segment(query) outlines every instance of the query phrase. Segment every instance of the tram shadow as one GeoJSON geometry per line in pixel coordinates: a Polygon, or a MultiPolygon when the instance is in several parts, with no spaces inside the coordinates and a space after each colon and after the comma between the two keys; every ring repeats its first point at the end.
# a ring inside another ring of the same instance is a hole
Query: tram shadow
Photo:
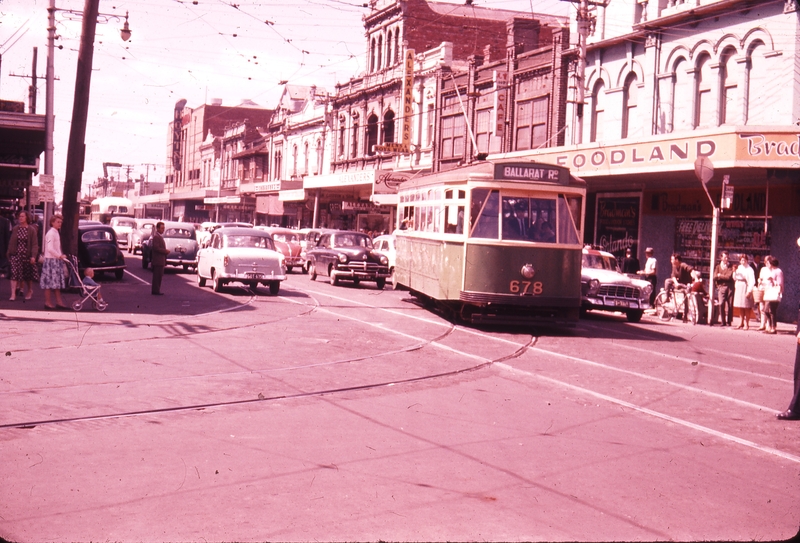
{"type": "Polygon", "coordinates": [[[496,324],[490,323],[473,324],[461,322],[457,324],[479,331],[490,333],[523,334],[529,334],[540,337],[596,339],[609,339],[620,338],[659,342],[684,342],[688,339],[670,331],[675,329],[659,321],[644,317],[640,323],[629,323],[624,315],[609,313],[597,313],[589,312],[576,322],[564,324],[532,323],[517,324],[501,323],[496,324]]]}

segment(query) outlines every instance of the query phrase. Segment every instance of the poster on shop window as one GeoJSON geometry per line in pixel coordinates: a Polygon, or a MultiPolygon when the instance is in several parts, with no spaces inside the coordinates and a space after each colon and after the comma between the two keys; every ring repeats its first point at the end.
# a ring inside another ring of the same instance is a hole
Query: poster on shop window
{"type": "Polygon", "coordinates": [[[642,193],[599,193],[596,200],[595,219],[595,233],[594,244],[606,251],[611,252],[621,262],[624,257],[627,248],[632,248],[635,257],[637,256],[639,241],[642,193]]]}

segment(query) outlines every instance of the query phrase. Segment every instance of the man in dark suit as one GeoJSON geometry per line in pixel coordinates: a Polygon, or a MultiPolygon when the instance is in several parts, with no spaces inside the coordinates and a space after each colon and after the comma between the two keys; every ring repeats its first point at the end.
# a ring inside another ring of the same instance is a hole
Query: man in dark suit
{"type": "Polygon", "coordinates": [[[170,251],[166,248],[166,244],[162,235],[165,229],[164,222],[159,221],[153,234],[151,253],[151,262],[153,270],[153,276],[151,290],[151,295],[164,295],[161,291],[161,285],[166,264],[166,258],[170,251]]]}

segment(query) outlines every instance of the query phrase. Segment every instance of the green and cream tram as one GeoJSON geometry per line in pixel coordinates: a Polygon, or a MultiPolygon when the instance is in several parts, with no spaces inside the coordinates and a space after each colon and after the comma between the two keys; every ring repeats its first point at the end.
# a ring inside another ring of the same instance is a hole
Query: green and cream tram
{"type": "Polygon", "coordinates": [[[487,161],[426,176],[406,182],[399,191],[398,219],[402,222],[396,233],[395,283],[423,300],[433,301],[466,322],[542,322],[556,324],[577,322],[581,300],[581,257],[586,188],[583,181],[571,176],[568,169],[552,165],[515,161],[487,161]]]}

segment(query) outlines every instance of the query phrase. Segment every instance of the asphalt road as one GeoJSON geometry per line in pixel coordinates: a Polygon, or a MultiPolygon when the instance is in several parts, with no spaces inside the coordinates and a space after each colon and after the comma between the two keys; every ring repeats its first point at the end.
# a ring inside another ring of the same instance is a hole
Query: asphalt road
{"type": "Polygon", "coordinates": [[[800,526],[800,422],[778,422],[773,416],[789,402],[795,345],[793,327],[783,324],[777,336],[646,319],[635,325],[620,316],[592,314],[569,330],[475,328],[452,324],[412,302],[407,293],[371,285],[332,287],[324,280],[293,274],[276,297],[233,286],[219,294],[196,285],[193,275],[170,271],[164,279],[165,297],[149,295],[149,274],[132,257],[124,280],[102,282],[109,308],[102,314],[87,306],[81,312],[45,311],[40,290],[33,302],[8,302],[8,282],[0,287],[0,315],[3,319],[0,370],[0,537],[13,541],[289,541],[772,540],[792,537],[800,526]]]}

